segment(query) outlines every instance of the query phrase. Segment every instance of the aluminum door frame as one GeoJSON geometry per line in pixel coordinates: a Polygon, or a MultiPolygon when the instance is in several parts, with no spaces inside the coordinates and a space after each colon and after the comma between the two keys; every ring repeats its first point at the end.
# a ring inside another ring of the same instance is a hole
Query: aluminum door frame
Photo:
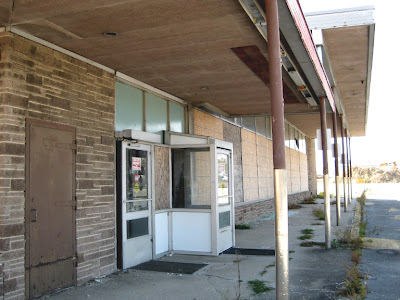
{"type": "MultiPolygon", "coordinates": [[[[126,141],[126,140],[121,143],[121,162],[121,223],[121,230],[122,238],[121,236],[122,258],[122,268],[124,269],[134,266],[126,266],[125,256],[125,252],[124,248],[127,241],[126,234],[127,232],[126,221],[132,219],[127,219],[127,214],[136,214],[135,220],[136,219],[147,216],[149,218],[148,223],[148,229],[151,246],[150,247],[150,251],[149,260],[153,259],[154,255],[154,183],[154,161],[153,156],[154,150],[154,146],[146,143],[138,143],[134,141],[126,141]],[[149,175],[147,184],[148,188],[148,195],[147,199],[137,201],[148,201],[148,209],[146,213],[140,211],[138,212],[126,213],[126,202],[127,204],[126,195],[126,149],[134,149],[148,152],[148,156],[147,167],[149,175]]],[[[140,239],[142,237],[136,237],[140,239]]]]}
{"type": "Polygon", "coordinates": [[[218,245],[219,245],[219,237],[220,233],[219,224],[219,212],[230,210],[230,225],[232,229],[232,246],[236,245],[235,244],[235,229],[234,218],[235,214],[234,209],[234,188],[233,167],[234,169],[233,160],[233,147],[232,143],[227,142],[219,140],[213,140],[214,144],[214,147],[211,147],[213,153],[212,154],[214,161],[212,165],[214,169],[212,169],[213,174],[214,174],[212,182],[213,189],[212,196],[212,221],[213,243],[213,254],[217,255],[220,253],[218,245]],[[229,174],[231,190],[231,200],[229,205],[225,207],[220,211],[218,203],[218,165],[217,156],[219,152],[222,153],[229,153],[230,167],[229,174]]]}

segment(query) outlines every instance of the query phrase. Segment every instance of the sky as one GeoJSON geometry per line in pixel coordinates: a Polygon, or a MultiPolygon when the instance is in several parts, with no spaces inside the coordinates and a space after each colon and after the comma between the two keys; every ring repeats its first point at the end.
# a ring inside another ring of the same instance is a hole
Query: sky
{"type": "MultiPolygon", "coordinates": [[[[375,33],[372,74],[368,113],[367,133],[365,137],[354,137],[351,139],[352,155],[352,165],[378,165],[382,163],[395,161],[400,162],[400,136],[397,132],[400,131],[400,93],[397,92],[396,87],[400,85],[400,81],[397,76],[400,69],[400,61],[398,58],[398,51],[400,44],[400,38],[398,38],[399,25],[398,21],[399,17],[398,13],[400,9],[400,1],[380,0],[337,0],[333,1],[315,0],[299,0],[304,13],[309,12],[345,8],[350,7],[371,6],[375,6],[374,18],[375,22],[375,33]]],[[[317,151],[317,155],[322,155],[321,151],[317,151]]]]}

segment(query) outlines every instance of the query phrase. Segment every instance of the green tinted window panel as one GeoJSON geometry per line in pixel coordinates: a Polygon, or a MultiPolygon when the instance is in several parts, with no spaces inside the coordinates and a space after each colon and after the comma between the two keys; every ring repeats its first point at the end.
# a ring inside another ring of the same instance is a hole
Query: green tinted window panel
{"type": "Polygon", "coordinates": [[[115,129],[118,131],[126,129],[143,130],[143,96],[142,91],[133,87],[124,84],[116,81],[116,116],[115,129]]]}
{"type": "Polygon", "coordinates": [[[178,132],[180,133],[184,133],[185,129],[185,118],[184,107],[181,105],[171,102],[170,103],[170,131],[178,132]]]}
{"type": "Polygon", "coordinates": [[[146,132],[154,133],[162,135],[162,131],[167,129],[167,101],[149,93],[145,93],[145,105],[146,127],[146,132]]]}

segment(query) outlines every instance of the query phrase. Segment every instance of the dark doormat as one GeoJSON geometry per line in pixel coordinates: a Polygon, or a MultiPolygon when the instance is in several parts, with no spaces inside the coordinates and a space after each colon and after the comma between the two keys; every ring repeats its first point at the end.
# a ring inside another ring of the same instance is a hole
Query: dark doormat
{"type": "Polygon", "coordinates": [[[151,271],[171,273],[190,274],[192,274],[197,271],[206,266],[208,265],[206,264],[184,263],[179,262],[175,262],[159,261],[152,260],[147,262],[146,262],[133,267],[133,269],[151,271]]]}
{"type": "Polygon", "coordinates": [[[249,255],[265,255],[274,256],[275,254],[275,250],[273,249],[257,249],[241,248],[237,248],[231,247],[223,252],[223,254],[230,254],[249,255]]]}

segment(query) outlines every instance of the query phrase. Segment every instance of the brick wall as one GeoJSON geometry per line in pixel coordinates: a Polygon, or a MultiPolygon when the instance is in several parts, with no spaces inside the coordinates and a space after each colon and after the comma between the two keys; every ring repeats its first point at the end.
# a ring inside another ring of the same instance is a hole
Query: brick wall
{"type": "Polygon", "coordinates": [[[109,273],[115,270],[115,239],[114,224],[115,220],[114,195],[114,108],[115,80],[114,75],[55,51],[10,33],[0,33],[1,60],[0,65],[0,241],[0,261],[4,263],[4,291],[6,299],[24,298],[25,271],[24,267],[25,257],[24,193],[25,189],[25,121],[27,117],[76,127],[77,138],[76,185],[77,206],[76,227],[78,264],[77,269],[78,284],[100,275],[109,273]]]}
{"type": "MultiPolygon", "coordinates": [[[[244,203],[240,204],[235,207],[235,224],[248,223],[266,215],[274,213],[274,208],[275,206],[273,197],[270,199],[257,201],[249,203],[244,203]]],[[[296,193],[288,195],[288,203],[293,204],[298,203],[304,199],[310,196],[310,191],[304,191],[302,192],[296,193]]]]}

